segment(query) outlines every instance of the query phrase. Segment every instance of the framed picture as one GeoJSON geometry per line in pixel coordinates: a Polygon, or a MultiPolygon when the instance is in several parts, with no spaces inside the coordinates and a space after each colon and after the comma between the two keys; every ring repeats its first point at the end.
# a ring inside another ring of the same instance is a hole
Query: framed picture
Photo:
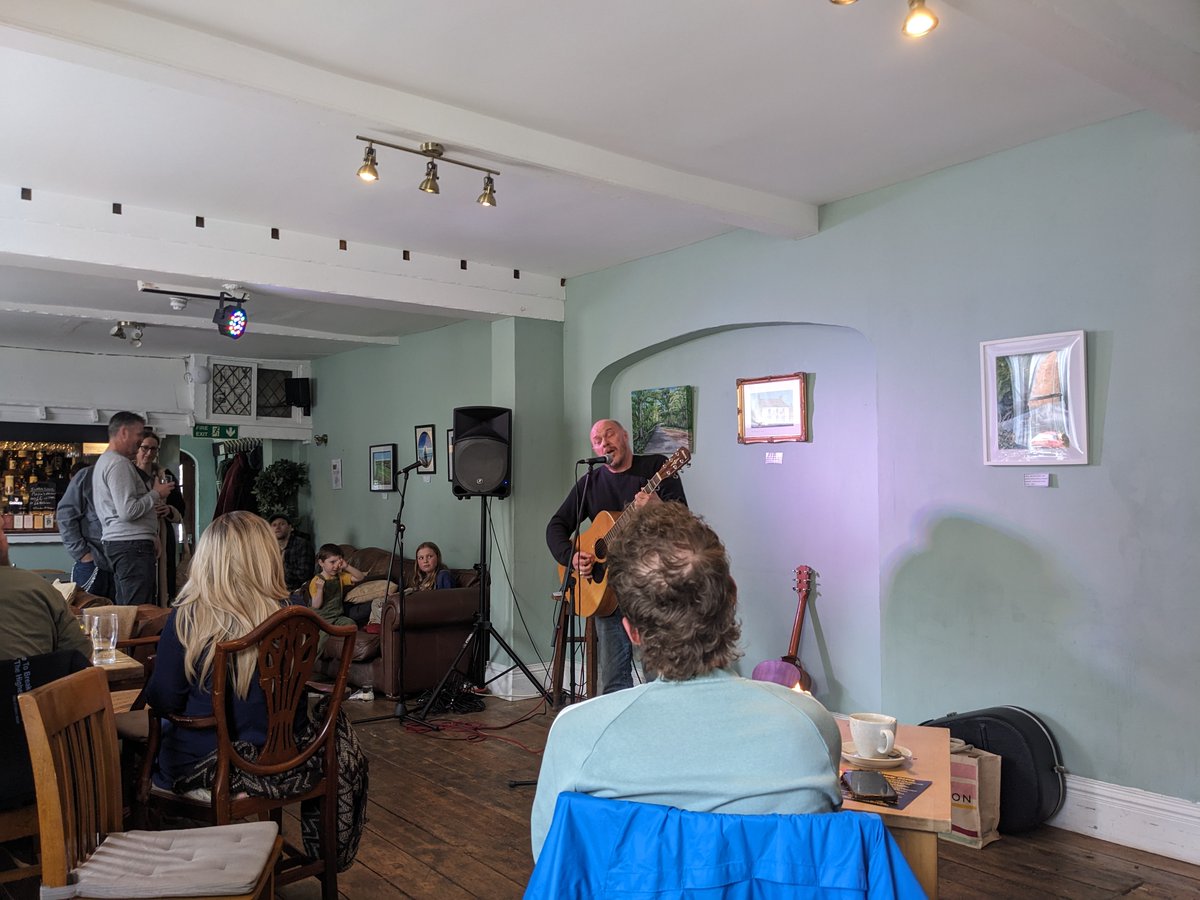
{"type": "Polygon", "coordinates": [[[447,429],[446,436],[447,460],[447,476],[449,481],[453,482],[454,464],[454,429],[447,429]]]}
{"type": "Polygon", "coordinates": [[[394,490],[395,470],[396,444],[371,445],[369,464],[370,490],[374,492],[390,492],[394,490]]]}
{"type": "Polygon", "coordinates": [[[807,422],[806,373],[798,372],[791,374],[748,379],[737,379],[738,407],[738,442],[744,444],[782,442],[802,442],[808,439],[807,422]]]}
{"type": "Polygon", "coordinates": [[[985,465],[1054,465],[1087,464],[1088,458],[1085,331],[1073,331],[1013,339],[988,341],[980,344],[984,451],[985,465]]]}
{"type": "Polygon", "coordinates": [[[435,438],[435,425],[426,425],[414,426],[416,459],[420,464],[416,470],[417,474],[432,474],[436,472],[435,438]]]}
{"type": "Polygon", "coordinates": [[[671,456],[680,446],[693,450],[694,434],[693,388],[689,386],[670,387],[635,390],[631,392],[632,426],[631,442],[634,453],[655,453],[671,456]]]}

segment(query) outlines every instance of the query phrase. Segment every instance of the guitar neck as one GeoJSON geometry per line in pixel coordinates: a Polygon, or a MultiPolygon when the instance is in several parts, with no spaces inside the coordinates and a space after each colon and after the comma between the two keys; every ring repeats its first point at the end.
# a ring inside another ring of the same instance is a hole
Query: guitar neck
{"type": "MultiPolygon", "coordinates": [[[[614,519],[614,523],[610,529],[607,536],[610,540],[618,536],[628,519],[625,519],[625,514],[635,507],[636,499],[636,494],[635,499],[630,501],[614,519]]],[[[656,494],[663,479],[657,472],[637,493],[656,494]]]]}

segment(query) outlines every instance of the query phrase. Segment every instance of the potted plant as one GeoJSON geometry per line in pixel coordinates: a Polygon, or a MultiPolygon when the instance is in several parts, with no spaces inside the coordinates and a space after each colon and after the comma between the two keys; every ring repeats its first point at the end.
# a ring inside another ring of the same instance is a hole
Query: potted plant
{"type": "Polygon", "coordinates": [[[260,515],[269,520],[274,516],[281,514],[293,520],[297,513],[297,497],[300,487],[309,483],[306,464],[300,463],[287,459],[280,459],[265,468],[258,476],[254,483],[253,492],[260,515]]]}

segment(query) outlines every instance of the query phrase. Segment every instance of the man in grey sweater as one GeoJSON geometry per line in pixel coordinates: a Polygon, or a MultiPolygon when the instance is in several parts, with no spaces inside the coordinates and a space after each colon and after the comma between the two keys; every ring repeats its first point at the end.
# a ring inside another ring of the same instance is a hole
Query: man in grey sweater
{"type": "Polygon", "coordinates": [[[132,412],[123,411],[115,414],[109,421],[109,446],[94,465],[92,487],[95,509],[101,523],[103,548],[111,564],[116,586],[114,601],[119,605],[152,601],[156,594],[156,561],[159,554],[157,506],[162,504],[173,485],[158,483],[149,490],[132,462],[146,427],[145,419],[132,412]]]}
{"type": "Polygon", "coordinates": [[[56,519],[64,548],[74,561],[71,580],[81,589],[94,595],[110,599],[113,595],[112,569],[102,545],[102,527],[95,510],[92,487],[93,466],[88,465],[73,476],[56,509],[56,519]]]}

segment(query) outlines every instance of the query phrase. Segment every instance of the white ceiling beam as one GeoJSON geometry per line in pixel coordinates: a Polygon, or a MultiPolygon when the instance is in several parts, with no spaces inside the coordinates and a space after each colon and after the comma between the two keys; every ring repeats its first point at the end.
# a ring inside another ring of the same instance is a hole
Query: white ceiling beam
{"type": "Polygon", "coordinates": [[[818,233],[817,205],[683,172],[362,80],[323,70],[270,52],[94,0],[4,0],[0,22],[20,31],[69,42],[77,49],[51,48],[11,33],[0,37],[6,45],[154,81],[164,81],[162,71],[136,72],[133,61],[201,77],[216,86],[251,89],[352,116],[384,137],[401,135],[415,139],[435,140],[485,159],[540,169],[652,196],[703,211],[719,222],[777,236],[800,239],[818,233]]]}
{"type": "Polygon", "coordinates": [[[1194,47],[1200,34],[1200,2],[1179,5],[1159,23],[1155,18],[1158,13],[1152,0],[984,0],[937,0],[1004,33],[1069,68],[1193,130],[1200,130],[1200,55],[1194,47]]]}

